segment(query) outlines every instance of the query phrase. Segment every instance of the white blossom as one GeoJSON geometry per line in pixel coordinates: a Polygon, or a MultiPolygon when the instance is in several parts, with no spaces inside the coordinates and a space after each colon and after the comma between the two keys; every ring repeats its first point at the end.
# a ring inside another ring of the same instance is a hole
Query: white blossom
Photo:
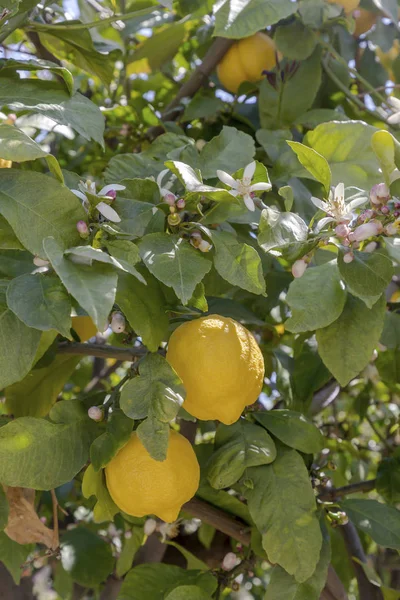
{"type": "Polygon", "coordinates": [[[256,191],[268,191],[272,188],[271,183],[263,182],[251,184],[256,168],[256,162],[254,161],[246,166],[243,173],[243,178],[235,180],[231,175],[221,170],[216,171],[218,178],[225,184],[231,187],[230,194],[235,197],[239,196],[242,197],[247,208],[251,211],[255,211],[255,205],[251,194],[256,191]]]}
{"type": "Polygon", "coordinates": [[[295,278],[300,278],[304,273],[307,267],[307,262],[303,259],[298,259],[300,260],[296,260],[291,269],[292,273],[295,278]]]}
{"type": "Polygon", "coordinates": [[[312,196],[311,200],[316,207],[325,212],[328,216],[320,220],[317,228],[319,232],[326,224],[332,222],[340,223],[349,222],[354,218],[353,210],[368,201],[368,197],[364,195],[362,191],[360,190],[345,201],[345,189],[343,183],[339,183],[335,188],[331,189],[328,200],[324,201],[312,196]]]}
{"type": "Polygon", "coordinates": [[[394,111],[392,115],[391,115],[387,118],[387,122],[392,125],[400,123],[400,101],[398,98],[391,96],[387,101],[391,106],[394,111]]]}
{"type": "MultiPolygon", "coordinates": [[[[73,193],[83,201],[83,206],[87,212],[90,205],[87,194],[93,195],[99,198],[103,198],[109,202],[115,199],[115,192],[126,189],[125,186],[118,184],[111,184],[104,186],[97,194],[95,183],[89,180],[85,182],[81,181],[78,185],[79,190],[72,189],[71,192],[73,193]]],[[[115,210],[106,202],[100,201],[95,207],[104,217],[110,221],[117,223],[121,221],[121,219],[115,210]]]]}
{"type": "Polygon", "coordinates": [[[163,183],[166,174],[170,173],[170,169],[165,169],[161,171],[157,177],[156,182],[159,188],[160,193],[163,198],[167,195],[169,194],[173,195],[170,191],[171,185],[172,187],[172,180],[168,181],[164,186],[163,183]]]}

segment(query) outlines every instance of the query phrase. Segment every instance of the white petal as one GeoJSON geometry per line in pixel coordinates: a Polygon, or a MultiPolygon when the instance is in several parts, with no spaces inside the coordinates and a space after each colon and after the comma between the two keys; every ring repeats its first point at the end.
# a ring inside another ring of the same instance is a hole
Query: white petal
{"type": "Polygon", "coordinates": [[[237,197],[239,194],[240,196],[240,194],[239,190],[232,189],[234,190],[229,190],[229,194],[233,196],[233,197],[237,197]]]}
{"type": "Polygon", "coordinates": [[[87,198],[85,194],[78,190],[71,189],[70,191],[75,195],[85,202],[87,201],[87,198]]]}
{"type": "Polygon", "coordinates": [[[169,169],[165,169],[161,171],[157,177],[156,182],[160,187],[162,183],[162,181],[164,177],[169,171],[169,169]]]}
{"type": "Polygon", "coordinates": [[[316,226],[315,232],[318,233],[322,230],[325,225],[331,222],[332,222],[336,221],[331,217],[325,217],[318,221],[318,222],[316,226]]]}
{"type": "Polygon", "coordinates": [[[364,203],[368,201],[368,198],[366,197],[360,197],[354,200],[353,200],[346,205],[346,211],[350,212],[359,206],[363,205],[364,203]]]}
{"type": "Polygon", "coordinates": [[[244,170],[243,177],[245,179],[251,180],[253,178],[255,171],[256,167],[256,163],[257,162],[253,161],[246,166],[244,170]]]}
{"type": "Polygon", "coordinates": [[[400,172],[398,168],[395,168],[391,174],[390,175],[390,183],[392,183],[396,180],[400,178],[400,172]]]}
{"type": "Polygon", "coordinates": [[[272,185],[268,183],[267,183],[259,182],[261,183],[257,183],[250,186],[250,191],[260,191],[262,190],[267,191],[271,189],[272,187],[272,185]]]}
{"type": "Polygon", "coordinates": [[[121,191],[126,189],[126,187],[122,185],[118,184],[110,184],[105,186],[99,191],[98,195],[101,196],[107,195],[107,194],[110,190],[121,191]]]}
{"type": "Polygon", "coordinates": [[[96,205],[96,207],[101,214],[106,218],[111,221],[117,223],[121,221],[121,219],[117,213],[114,209],[104,202],[101,202],[96,205]]]}
{"type": "Polygon", "coordinates": [[[216,173],[218,177],[222,182],[231,187],[236,188],[237,186],[237,182],[232,176],[225,172],[221,170],[217,170],[216,173]]]}
{"type": "Polygon", "coordinates": [[[311,197],[311,200],[316,207],[325,212],[329,212],[329,208],[328,204],[318,198],[314,197],[311,197]]]}
{"type": "Polygon", "coordinates": [[[336,198],[340,197],[344,199],[344,183],[339,183],[335,188],[334,196],[336,198]]]}
{"type": "Polygon", "coordinates": [[[400,111],[400,99],[397,98],[393,96],[392,96],[388,98],[388,102],[395,110],[400,111]]]}
{"type": "Polygon", "coordinates": [[[392,125],[400,123],[400,112],[393,114],[387,118],[387,122],[392,125]]]}
{"type": "Polygon", "coordinates": [[[253,211],[255,210],[255,205],[253,200],[249,194],[247,194],[243,196],[243,199],[245,204],[248,209],[248,210],[253,211]]]}

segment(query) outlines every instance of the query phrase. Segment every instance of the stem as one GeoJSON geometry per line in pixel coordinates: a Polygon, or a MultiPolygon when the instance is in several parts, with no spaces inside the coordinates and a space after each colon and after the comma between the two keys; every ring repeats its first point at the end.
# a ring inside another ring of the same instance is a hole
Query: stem
{"type": "MultiPolygon", "coordinates": [[[[149,8],[143,9],[127,13],[124,15],[117,15],[87,23],[74,23],[67,25],[57,24],[59,23],[51,24],[44,24],[32,22],[27,27],[27,29],[46,32],[51,30],[53,33],[55,29],[61,31],[82,30],[99,27],[111,24],[118,21],[123,21],[135,18],[144,15],[149,14],[149,8]]],[[[165,8],[160,6],[161,7],[153,6],[152,12],[158,8],[165,8]]]]}
{"type": "Polygon", "coordinates": [[[54,489],[52,489],[51,494],[53,509],[53,545],[52,550],[56,550],[59,546],[59,534],[58,511],[58,502],[56,494],[54,489]]]}
{"type": "Polygon", "coordinates": [[[76,355],[100,357],[101,358],[114,358],[121,361],[129,361],[133,362],[135,358],[143,356],[147,353],[147,349],[143,346],[136,348],[129,348],[125,349],[111,346],[101,346],[89,343],[61,342],[58,347],[58,353],[76,355]]]}
{"type": "Polygon", "coordinates": [[[363,481],[337,488],[327,489],[318,495],[318,500],[325,502],[332,502],[336,501],[340,497],[355,493],[359,493],[361,492],[366,493],[371,491],[375,489],[376,485],[376,479],[369,480],[363,481]]]}

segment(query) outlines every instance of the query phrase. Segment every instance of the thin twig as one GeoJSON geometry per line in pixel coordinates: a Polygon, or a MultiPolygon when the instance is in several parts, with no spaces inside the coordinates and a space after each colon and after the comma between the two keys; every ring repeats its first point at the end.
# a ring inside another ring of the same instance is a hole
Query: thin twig
{"type": "Polygon", "coordinates": [[[53,548],[51,549],[56,550],[59,546],[59,535],[58,512],[58,502],[56,494],[54,489],[52,489],[51,492],[52,501],[53,509],[53,548]]]}
{"type": "Polygon", "coordinates": [[[343,496],[361,492],[366,493],[375,489],[376,485],[376,479],[369,480],[363,481],[336,488],[326,489],[318,495],[318,500],[325,502],[333,502],[343,496]]]}
{"type": "Polygon", "coordinates": [[[93,356],[103,358],[114,358],[121,361],[134,361],[136,357],[144,356],[148,351],[144,346],[127,348],[126,349],[122,348],[105,345],[101,346],[96,344],[89,343],[61,342],[58,347],[57,353],[76,355],[93,356]]]}
{"type": "Polygon", "coordinates": [[[107,365],[98,375],[94,376],[84,389],[84,392],[87,393],[97,389],[101,387],[103,381],[107,380],[109,376],[117,370],[122,363],[122,361],[117,361],[111,365],[107,365]]]}

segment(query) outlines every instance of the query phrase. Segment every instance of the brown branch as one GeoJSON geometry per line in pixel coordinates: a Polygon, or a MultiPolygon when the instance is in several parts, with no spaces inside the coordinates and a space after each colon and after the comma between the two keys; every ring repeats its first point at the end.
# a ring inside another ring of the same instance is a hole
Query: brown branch
{"type": "Polygon", "coordinates": [[[113,373],[118,369],[122,362],[118,360],[114,364],[105,366],[98,375],[94,376],[89,382],[84,389],[84,392],[87,393],[102,387],[102,383],[113,373]]]}
{"type": "Polygon", "coordinates": [[[318,500],[325,502],[333,502],[343,496],[361,492],[366,493],[372,491],[376,486],[376,479],[369,480],[363,481],[336,488],[326,489],[318,495],[318,500]]]}
{"type": "Polygon", "coordinates": [[[320,600],[348,600],[348,596],[344,586],[333,567],[330,564],[328,570],[328,575],[325,587],[321,593],[320,600]]]}
{"type": "Polygon", "coordinates": [[[383,596],[380,589],[369,581],[362,566],[352,558],[356,558],[363,563],[367,563],[367,559],[358,534],[356,529],[353,523],[350,521],[339,528],[343,536],[347,552],[352,561],[351,561],[354,569],[358,584],[359,591],[359,595],[362,600],[383,600],[383,596]]]}
{"type": "Polygon", "coordinates": [[[102,358],[114,358],[121,361],[134,361],[136,357],[140,357],[147,353],[145,346],[126,348],[122,348],[104,345],[101,345],[89,343],[61,342],[58,347],[57,353],[76,355],[91,356],[102,358]]]}
{"type": "Polygon", "coordinates": [[[53,550],[59,549],[59,532],[58,511],[58,502],[56,494],[54,489],[52,489],[51,494],[53,509],[53,550]]]}
{"type": "Polygon", "coordinates": [[[61,61],[54,56],[42,43],[38,34],[34,31],[26,31],[26,34],[29,40],[35,48],[38,58],[49,61],[61,66],[61,61]]]}

